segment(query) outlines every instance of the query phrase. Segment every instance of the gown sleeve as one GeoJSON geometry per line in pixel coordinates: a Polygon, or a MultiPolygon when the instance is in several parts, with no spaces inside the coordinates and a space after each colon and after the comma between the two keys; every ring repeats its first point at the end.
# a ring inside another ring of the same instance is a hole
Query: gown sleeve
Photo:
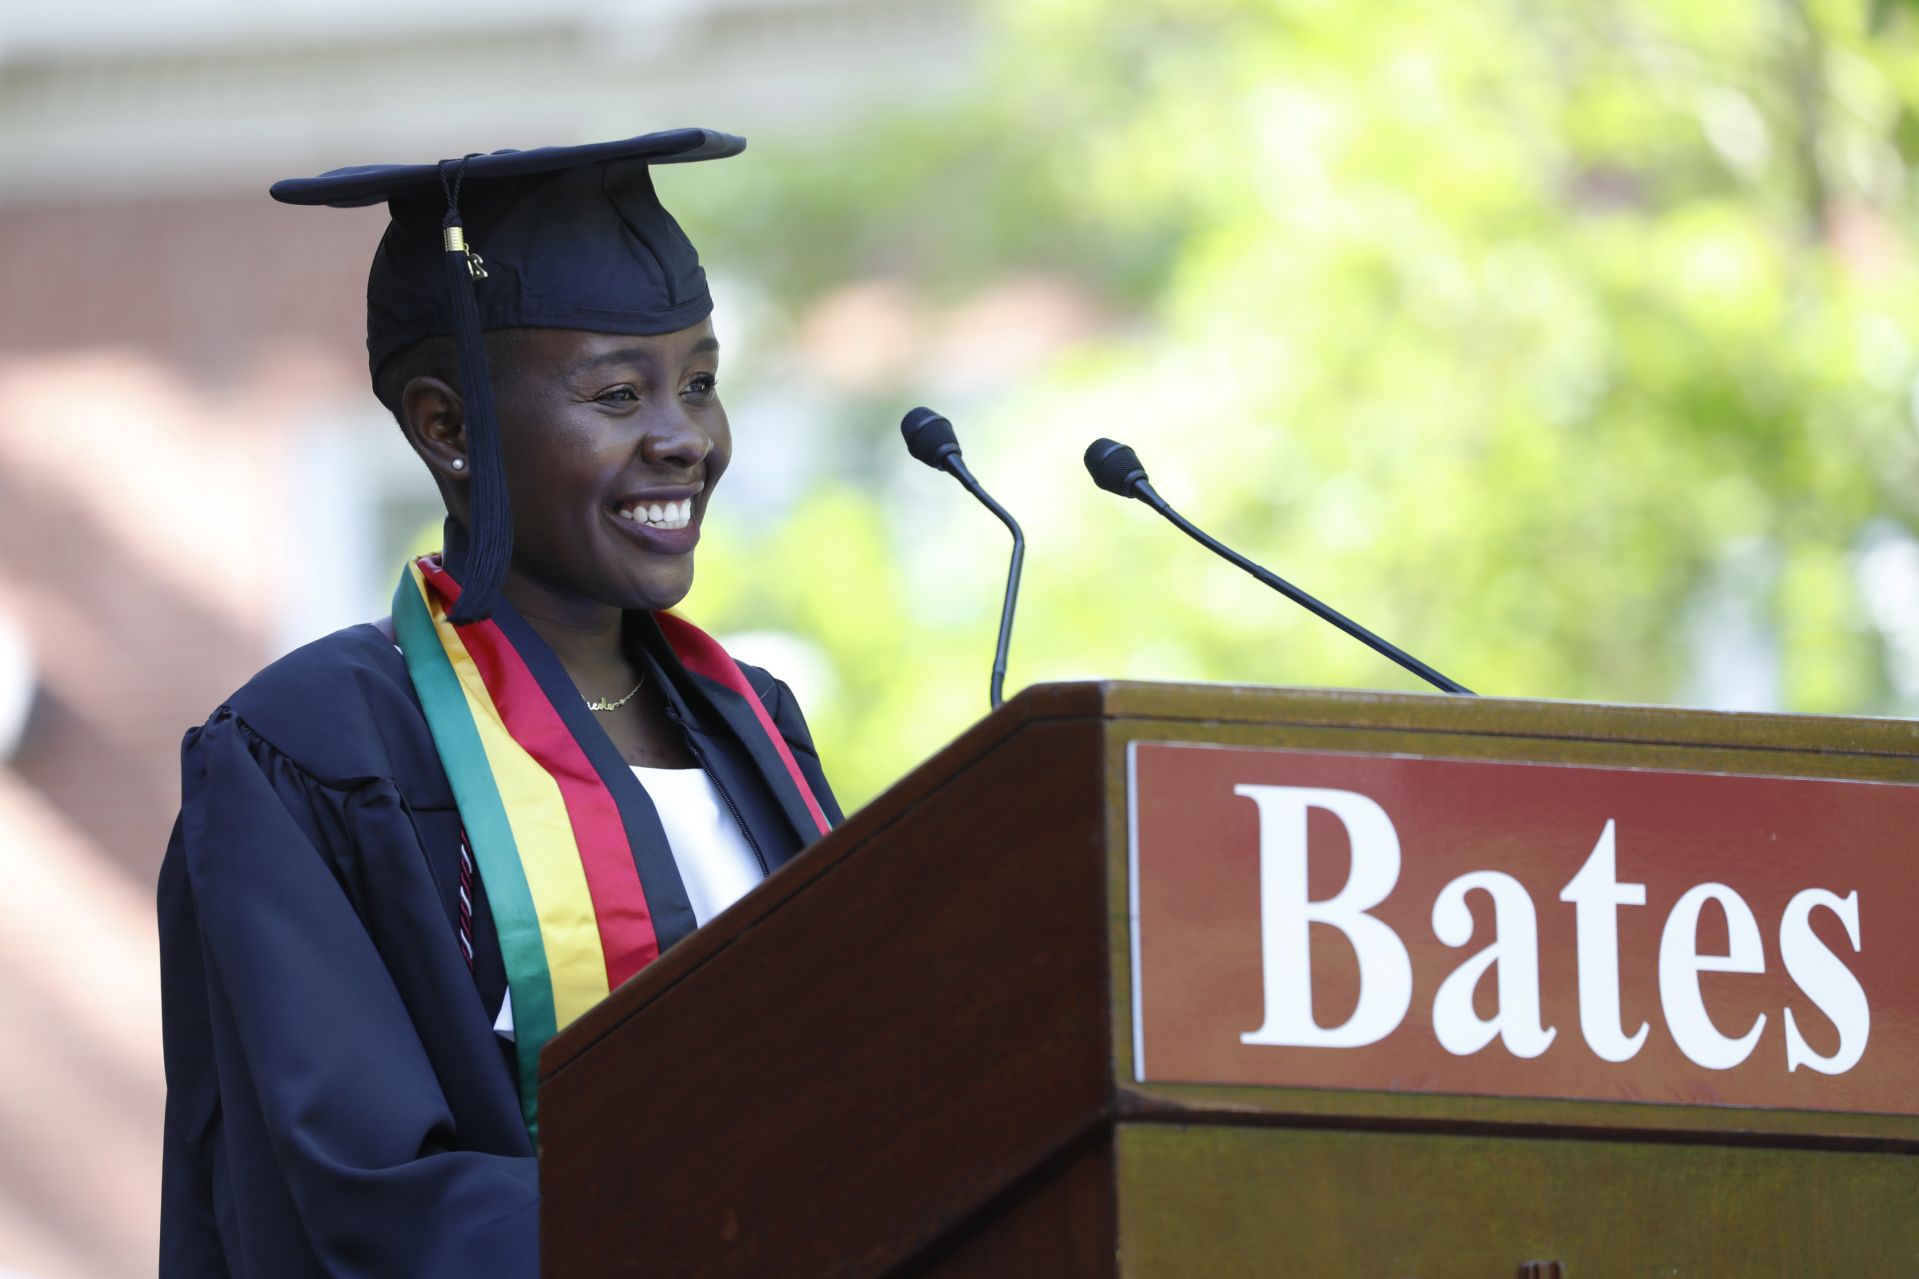
{"type": "Polygon", "coordinates": [[[429,937],[376,936],[370,923],[399,917],[377,894],[415,892],[425,864],[419,841],[390,780],[323,784],[225,711],[188,737],[183,753],[183,805],[159,880],[159,903],[168,1095],[163,1176],[161,1275],[537,1276],[537,1166],[529,1146],[503,1154],[462,1148],[415,1008],[411,1009],[395,973],[417,972],[418,962],[399,952],[429,945],[429,937]]]}
{"type": "Polygon", "coordinates": [[[843,822],[844,816],[825,776],[818,752],[796,698],[784,682],[774,677],[768,694],[762,698],[776,727],[784,738],[830,825],[837,826],[843,822]]]}

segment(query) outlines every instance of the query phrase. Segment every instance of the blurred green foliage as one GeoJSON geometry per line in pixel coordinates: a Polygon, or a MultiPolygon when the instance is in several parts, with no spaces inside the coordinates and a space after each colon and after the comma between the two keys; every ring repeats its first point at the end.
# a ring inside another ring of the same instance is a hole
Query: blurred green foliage
{"type": "MultiPolygon", "coordinates": [[[[912,113],[878,104],[869,124],[820,142],[761,141],[718,180],[672,188],[710,263],[760,288],[767,350],[822,296],[861,280],[888,280],[935,311],[1036,271],[1071,284],[1103,318],[1095,328],[992,386],[954,382],[921,364],[856,394],[805,393],[823,427],[791,462],[791,504],[714,520],[689,612],[713,629],[787,629],[824,647],[836,679],[807,709],[848,801],[861,802],[982,713],[1005,547],[1002,531],[950,483],[904,458],[892,424],[923,394],[954,416],[975,472],[1025,521],[1032,546],[1009,686],[1084,675],[1415,688],[1404,674],[1085,481],[1078,453],[1101,433],[1137,446],[1162,493],[1215,532],[1483,693],[1527,697],[1776,705],[1800,711],[1894,713],[1919,707],[1919,583],[1861,567],[1919,519],[1912,154],[1919,145],[1919,23],[1909,5],[1881,0],[1499,0],[1441,5],[1412,0],[1011,0],[985,11],[985,68],[959,97],[912,113]]],[[[728,370],[745,403],[782,403],[812,383],[800,367],[728,370]]],[[[780,448],[776,434],[733,400],[740,451],[780,448]]]]}

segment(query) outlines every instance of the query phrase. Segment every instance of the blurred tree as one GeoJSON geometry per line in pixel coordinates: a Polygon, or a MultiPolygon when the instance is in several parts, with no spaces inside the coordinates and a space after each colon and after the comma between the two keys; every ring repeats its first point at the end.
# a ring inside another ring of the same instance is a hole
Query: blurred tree
{"type": "MultiPolygon", "coordinates": [[[[716,260],[760,284],[788,318],[853,280],[892,280],[936,314],[1013,275],[1069,280],[1106,321],[999,386],[954,393],[952,409],[976,472],[1027,521],[1033,551],[1011,682],[1085,675],[1412,687],[1409,678],[1085,482],[1077,454],[1098,433],[1134,443],[1165,494],[1219,534],[1486,694],[1889,713],[1919,709],[1919,584],[1904,572],[1919,510],[1913,195],[1907,162],[1919,146],[1919,7],[1894,0],[1655,0],[1336,4],[1326,0],[1009,0],[990,10],[990,68],[967,99],[807,146],[775,141],[701,191],[686,188],[716,260]]],[[[835,428],[790,510],[715,530],[691,611],[721,629],[786,628],[820,642],[841,678],[813,718],[850,800],[862,800],[981,712],[1003,546],[996,525],[886,439],[901,409],[953,382],[931,338],[921,361],[822,410],[835,428]]],[[[752,419],[735,411],[742,450],[758,447],[752,419]]]]}

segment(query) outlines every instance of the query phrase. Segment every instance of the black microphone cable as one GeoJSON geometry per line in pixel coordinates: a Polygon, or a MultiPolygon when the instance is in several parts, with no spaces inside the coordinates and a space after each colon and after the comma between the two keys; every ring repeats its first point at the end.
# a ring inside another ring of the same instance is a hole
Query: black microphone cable
{"type": "Polygon", "coordinates": [[[1096,485],[1117,495],[1145,502],[1188,536],[1321,618],[1444,692],[1471,695],[1470,690],[1304,591],[1218,541],[1182,516],[1155,491],[1132,448],[1103,437],[1089,445],[1083,460],[1096,485]]]}
{"type": "Polygon", "coordinates": [[[910,453],[924,464],[952,475],[1009,529],[1013,543],[989,692],[991,708],[997,709],[1002,703],[1004,678],[1025,549],[1024,535],[1015,519],[986,492],[964,463],[952,425],[946,418],[927,407],[918,407],[906,414],[901,421],[901,432],[910,453]]]}

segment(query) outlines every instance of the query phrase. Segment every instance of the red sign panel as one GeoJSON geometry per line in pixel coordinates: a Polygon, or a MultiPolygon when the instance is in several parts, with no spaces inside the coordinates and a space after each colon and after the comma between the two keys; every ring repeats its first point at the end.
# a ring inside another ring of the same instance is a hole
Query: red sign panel
{"type": "Polygon", "coordinates": [[[1296,1086],[1916,1114],[1919,1103],[1919,787],[1909,785],[1133,743],[1130,764],[1135,1065],[1139,1081],[1296,1086]]]}

